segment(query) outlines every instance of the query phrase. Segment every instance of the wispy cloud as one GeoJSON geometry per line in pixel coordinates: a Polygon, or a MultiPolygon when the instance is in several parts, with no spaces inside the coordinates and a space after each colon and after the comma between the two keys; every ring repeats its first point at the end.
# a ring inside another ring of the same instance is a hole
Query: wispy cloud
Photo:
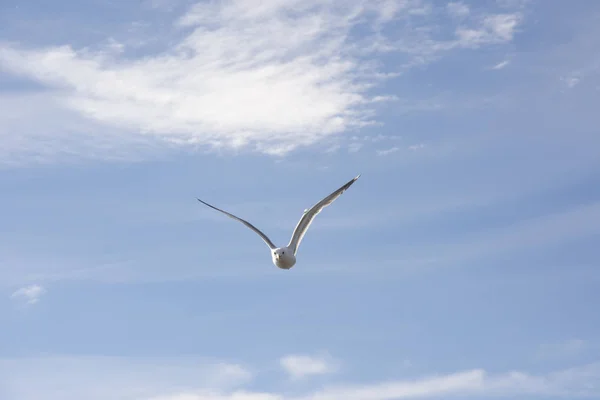
{"type": "Polygon", "coordinates": [[[363,146],[363,143],[355,142],[353,142],[348,145],[348,151],[351,153],[355,153],[359,151],[363,146]]]}
{"type": "Polygon", "coordinates": [[[3,377],[3,389],[8,392],[12,400],[27,400],[37,398],[48,400],[72,400],[84,398],[91,400],[113,398],[128,400],[150,399],[155,400],[372,400],[388,400],[410,398],[438,398],[442,396],[458,396],[474,398],[506,396],[591,397],[600,395],[599,388],[595,384],[600,378],[600,363],[594,363],[542,375],[538,375],[517,371],[493,375],[480,368],[442,375],[430,375],[412,379],[402,379],[360,384],[346,383],[318,385],[318,389],[305,388],[302,392],[271,391],[267,389],[245,389],[246,385],[255,383],[252,379],[253,375],[240,365],[199,359],[146,359],[103,357],[45,357],[20,359],[0,359],[0,371],[3,377]]]}
{"type": "MultiPolygon", "coordinates": [[[[20,46],[6,43],[0,45],[0,68],[12,74],[32,79],[52,89],[43,94],[46,104],[62,110],[68,120],[67,111],[120,133],[111,140],[128,139],[139,136],[158,139],[177,145],[235,149],[248,148],[271,154],[284,154],[300,146],[308,146],[321,140],[371,123],[376,117],[374,106],[378,103],[396,98],[387,93],[372,93],[373,87],[392,73],[373,63],[373,52],[394,52],[405,56],[407,66],[434,60],[448,50],[464,47],[472,48],[511,41],[520,19],[518,14],[470,15],[468,20],[455,21],[450,17],[447,23],[455,26],[454,35],[437,37],[433,28],[438,22],[431,11],[434,6],[426,1],[391,2],[385,0],[319,1],[271,0],[258,5],[250,0],[233,0],[224,2],[197,3],[176,21],[172,33],[181,39],[167,50],[137,59],[130,56],[125,40],[111,40],[110,46],[95,44],[78,49],[69,44],[53,47],[20,46]],[[362,34],[357,37],[352,29],[359,25],[362,34]],[[396,29],[387,31],[382,28],[392,23],[396,29]]],[[[20,133],[20,146],[34,146],[28,133],[20,133]]],[[[454,13],[465,13],[457,3],[450,7],[454,13]]],[[[101,129],[93,134],[105,137],[101,129]]],[[[56,132],[50,138],[62,135],[56,132]]]]}
{"type": "Polygon", "coordinates": [[[3,378],[2,390],[7,392],[11,400],[26,400],[40,398],[48,400],[72,400],[81,399],[100,400],[113,399],[134,400],[147,399],[166,394],[178,392],[187,388],[210,388],[214,390],[232,390],[251,381],[252,373],[242,366],[217,360],[197,358],[135,358],[92,356],[87,357],[55,356],[27,358],[0,358],[0,373],[3,378]]]}
{"type": "Polygon", "coordinates": [[[515,33],[516,29],[522,18],[521,14],[501,14],[484,16],[476,27],[472,28],[459,27],[456,32],[459,39],[457,43],[461,46],[466,47],[472,47],[476,48],[485,45],[506,42],[512,40],[515,33]]]}
{"type": "Polygon", "coordinates": [[[396,146],[390,148],[381,150],[377,150],[377,154],[380,156],[383,156],[391,154],[396,152],[400,150],[400,148],[396,146]]]}
{"type": "Polygon", "coordinates": [[[449,12],[451,16],[462,18],[460,17],[465,17],[470,14],[470,10],[469,6],[462,2],[449,2],[446,7],[448,12],[449,12]]]}
{"type": "Polygon", "coordinates": [[[280,365],[292,379],[298,379],[313,375],[320,375],[332,373],[338,371],[338,363],[328,355],[320,355],[316,356],[304,355],[288,355],[280,359],[280,365]]]}
{"type": "Polygon", "coordinates": [[[23,287],[19,289],[12,293],[11,298],[20,300],[24,301],[28,304],[32,305],[37,303],[42,295],[46,293],[46,290],[42,286],[35,284],[29,286],[23,287]]]}
{"type": "Polygon", "coordinates": [[[412,145],[408,147],[410,149],[408,150],[415,151],[421,149],[425,147],[425,145],[421,143],[413,145],[412,145]]]}
{"type": "Polygon", "coordinates": [[[581,82],[586,79],[600,74],[600,58],[595,58],[584,66],[576,69],[567,74],[562,78],[566,85],[570,88],[577,86],[581,82]]]}
{"type": "Polygon", "coordinates": [[[565,83],[568,88],[572,88],[578,85],[581,79],[577,76],[570,76],[563,79],[565,83]]]}
{"type": "Polygon", "coordinates": [[[242,391],[230,393],[200,393],[189,392],[168,396],[158,397],[152,400],[231,400],[235,399],[254,400],[381,400],[424,398],[437,398],[441,396],[460,396],[472,398],[507,396],[590,397],[599,395],[598,389],[594,383],[600,376],[600,367],[597,363],[581,367],[541,376],[537,376],[516,371],[500,375],[492,375],[483,370],[473,370],[412,380],[396,381],[367,385],[338,385],[303,395],[288,395],[275,393],[242,391]]]}
{"type": "Polygon", "coordinates": [[[440,254],[446,254],[442,257],[446,262],[470,259],[474,259],[495,254],[507,253],[526,248],[530,249],[562,242],[573,238],[596,234],[600,231],[600,203],[591,203],[563,211],[521,220],[498,229],[494,229],[461,239],[459,243],[440,245],[440,254]]]}
{"type": "Polygon", "coordinates": [[[499,70],[504,68],[510,64],[510,62],[509,60],[505,60],[497,64],[492,67],[493,70],[499,70]]]}
{"type": "Polygon", "coordinates": [[[363,399],[386,400],[421,397],[438,397],[442,395],[483,396],[512,395],[581,396],[598,395],[598,389],[587,385],[600,377],[600,364],[592,364],[583,367],[562,371],[544,376],[536,376],[521,372],[512,372],[500,375],[492,375],[483,370],[473,370],[442,376],[437,376],[409,381],[396,381],[373,385],[355,386],[325,390],[302,398],[314,400],[363,399]]]}

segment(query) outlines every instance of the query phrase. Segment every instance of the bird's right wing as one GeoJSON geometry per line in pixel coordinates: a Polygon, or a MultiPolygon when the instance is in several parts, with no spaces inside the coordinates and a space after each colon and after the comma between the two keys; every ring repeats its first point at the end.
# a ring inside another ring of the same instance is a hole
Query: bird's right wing
{"type": "Polygon", "coordinates": [[[306,210],[295,228],[287,248],[292,250],[294,255],[295,255],[302,240],[305,234],[315,217],[320,213],[322,209],[326,207],[332,203],[360,177],[360,174],[324,198],[308,210],[306,210]]]}
{"type": "Polygon", "coordinates": [[[197,200],[205,205],[225,214],[226,215],[242,223],[259,235],[268,246],[273,250],[277,248],[269,238],[262,232],[257,228],[247,221],[225,211],[211,205],[197,198],[197,200]]]}

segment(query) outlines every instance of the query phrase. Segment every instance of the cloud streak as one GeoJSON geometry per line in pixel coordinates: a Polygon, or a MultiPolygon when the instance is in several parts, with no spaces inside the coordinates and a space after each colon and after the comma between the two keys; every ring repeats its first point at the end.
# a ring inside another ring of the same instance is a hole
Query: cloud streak
{"type": "Polygon", "coordinates": [[[594,383],[600,376],[600,364],[590,364],[584,366],[538,376],[516,371],[497,375],[488,374],[485,370],[478,369],[450,374],[433,376],[414,380],[396,381],[367,385],[353,385],[330,387],[304,395],[290,395],[262,392],[235,392],[227,394],[189,393],[153,398],[152,400],[279,400],[383,400],[425,398],[437,398],[441,396],[461,396],[469,398],[523,396],[574,397],[590,398],[599,394],[599,389],[594,383]]]}
{"type": "Polygon", "coordinates": [[[369,400],[382,400],[428,398],[438,398],[442,396],[461,396],[467,398],[526,396],[536,396],[581,398],[598,396],[600,389],[595,384],[600,378],[600,364],[594,363],[542,375],[536,375],[519,371],[496,374],[491,374],[482,369],[475,369],[446,374],[430,375],[412,379],[403,379],[361,384],[344,383],[320,385],[313,390],[306,386],[300,393],[295,389],[293,394],[281,387],[277,392],[266,389],[245,389],[246,385],[252,382],[253,375],[240,365],[208,360],[178,359],[133,359],[110,357],[48,357],[23,359],[0,359],[0,371],[3,377],[3,389],[11,400],[29,400],[43,398],[47,400],[61,400],[118,398],[124,400],[369,400]]]}
{"type": "Polygon", "coordinates": [[[497,64],[492,67],[493,70],[498,70],[503,69],[509,65],[510,63],[510,61],[509,60],[505,60],[497,64]]]}
{"type": "Polygon", "coordinates": [[[395,146],[387,149],[385,149],[377,150],[377,155],[381,156],[385,156],[399,151],[400,149],[399,147],[395,146]]]}

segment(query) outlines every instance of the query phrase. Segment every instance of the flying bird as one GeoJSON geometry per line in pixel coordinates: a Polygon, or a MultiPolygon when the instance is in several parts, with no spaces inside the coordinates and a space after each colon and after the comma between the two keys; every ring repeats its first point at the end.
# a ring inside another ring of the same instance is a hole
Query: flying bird
{"type": "Polygon", "coordinates": [[[249,222],[230,213],[209,204],[197,197],[198,201],[242,223],[259,235],[262,239],[270,248],[273,263],[280,269],[288,270],[296,264],[296,256],[300,243],[313,220],[321,210],[332,203],[360,177],[360,174],[324,198],[309,209],[305,210],[294,230],[291,238],[287,246],[279,247],[275,246],[269,237],[249,222]]]}

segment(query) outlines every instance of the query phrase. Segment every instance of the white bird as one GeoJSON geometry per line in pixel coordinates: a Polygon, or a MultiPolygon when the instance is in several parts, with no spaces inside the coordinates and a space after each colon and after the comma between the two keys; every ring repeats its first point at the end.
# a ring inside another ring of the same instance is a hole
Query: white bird
{"type": "Polygon", "coordinates": [[[326,197],[309,209],[305,210],[294,230],[291,238],[287,246],[281,247],[275,246],[271,240],[261,231],[249,222],[223,210],[213,206],[197,198],[200,202],[242,223],[259,235],[270,248],[273,262],[278,268],[288,270],[294,266],[296,262],[296,254],[299,246],[306,232],[316,215],[325,207],[329,205],[335,200],[357,180],[360,176],[360,174],[326,197]]]}

